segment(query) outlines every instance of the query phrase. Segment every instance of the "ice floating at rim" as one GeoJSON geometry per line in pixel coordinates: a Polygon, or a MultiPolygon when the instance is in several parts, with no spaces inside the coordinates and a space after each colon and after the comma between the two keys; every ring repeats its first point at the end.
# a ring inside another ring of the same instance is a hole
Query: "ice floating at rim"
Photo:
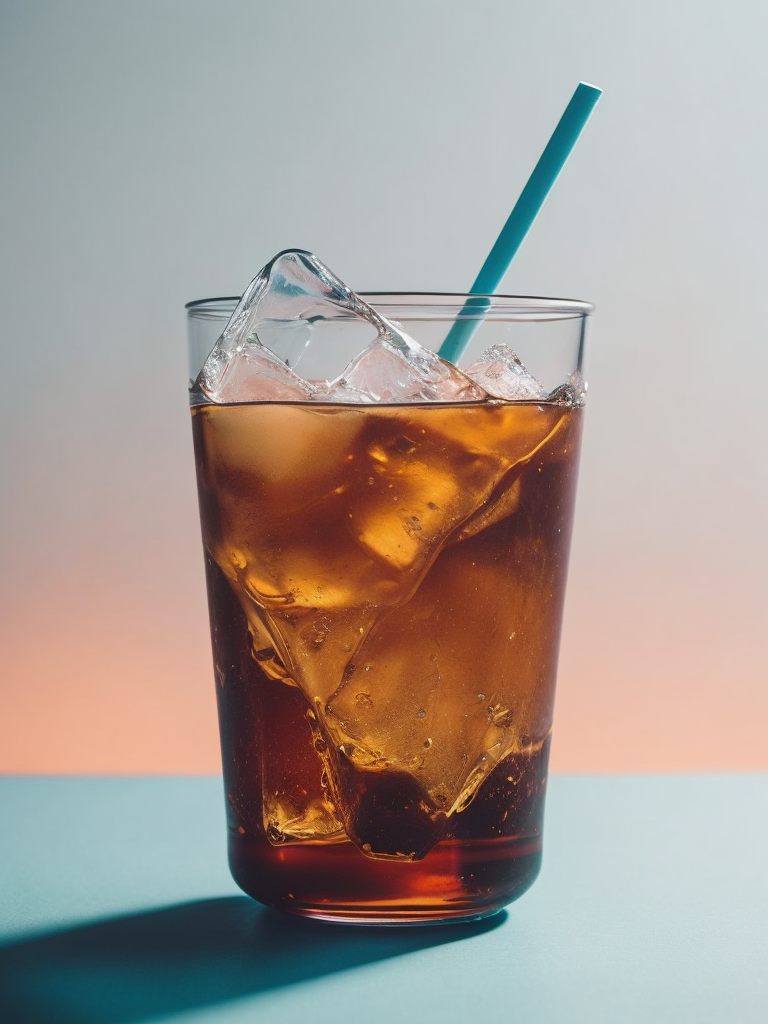
{"type": "Polygon", "coordinates": [[[480,401],[486,397],[485,392],[460,371],[400,332],[397,344],[388,338],[379,338],[353,359],[341,375],[317,394],[324,401],[386,404],[408,402],[480,401]]]}
{"type": "Polygon", "coordinates": [[[317,389],[296,374],[271,352],[259,343],[245,345],[236,351],[236,356],[213,366],[212,361],[214,356],[218,359],[219,355],[215,350],[206,363],[198,383],[207,371],[210,375],[202,385],[201,389],[218,403],[240,403],[264,401],[312,401],[317,389]],[[209,379],[216,380],[212,388],[208,383],[209,379]],[[213,371],[218,373],[218,377],[213,378],[213,371]]]}
{"type": "Polygon", "coordinates": [[[274,257],[251,282],[206,361],[192,390],[192,402],[239,403],[267,401],[372,404],[475,402],[491,399],[506,401],[538,401],[573,406],[584,405],[585,388],[580,374],[571,375],[566,382],[549,394],[539,380],[530,373],[513,350],[503,343],[492,346],[464,372],[415,341],[352,291],[310,252],[288,249],[274,257]],[[321,348],[328,341],[313,330],[321,321],[343,325],[358,324],[364,328],[362,348],[334,380],[306,380],[294,370],[309,344],[321,348]]]}
{"type": "Polygon", "coordinates": [[[251,282],[202,369],[194,387],[203,400],[218,402],[275,401],[285,400],[364,403],[482,401],[487,394],[466,375],[394,326],[352,291],[312,254],[302,250],[287,250],[277,255],[251,282]],[[339,313],[371,326],[376,339],[355,357],[335,381],[305,381],[292,370],[310,339],[312,325],[320,320],[340,317],[339,313]],[[260,334],[276,339],[279,353],[264,344],[260,334]]]}
{"type": "Polygon", "coordinates": [[[544,400],[547,396],[546,388],[525,367],[514,351],[505,344],[496,344],[487,350],[465,372],[493,397],[508,400],[544,400]]]}

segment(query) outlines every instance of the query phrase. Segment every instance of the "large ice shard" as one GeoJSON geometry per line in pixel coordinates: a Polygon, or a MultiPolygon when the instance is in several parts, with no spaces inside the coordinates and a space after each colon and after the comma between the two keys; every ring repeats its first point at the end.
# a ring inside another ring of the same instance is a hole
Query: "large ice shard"
{"type": "Polygon", "coordinates": [[[415,341],[361,299],[312,254],[301,250],[288,250],[275,256],[251,282],[199,375],[196,387],[204,399],[220,402],[299,401],[393,404],[416,402],[475,401],[484,399],[486,393],[462,372],[415,341]],[[309,346],[323,344],[319,328],[326,323],[347,327],[351,321],[368,331],[360,334],[367,342],[335,380],[304,380],[296,374],[309,346]]]}

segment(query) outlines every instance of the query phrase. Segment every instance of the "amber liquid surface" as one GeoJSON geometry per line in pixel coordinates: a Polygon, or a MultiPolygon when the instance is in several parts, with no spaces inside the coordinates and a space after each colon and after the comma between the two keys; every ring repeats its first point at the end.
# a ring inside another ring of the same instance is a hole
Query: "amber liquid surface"
{"type": "Polygon", "coordinates": [[[193,420],[233,873],[243,890],[268,905],[334,921],[426,922],[485,916],[522,894],[538,873],[556,666],[577,466],[582,410],[555,405],[495,402],[459,405],[355,406],[267,403],[194,407],[193,420]]]}

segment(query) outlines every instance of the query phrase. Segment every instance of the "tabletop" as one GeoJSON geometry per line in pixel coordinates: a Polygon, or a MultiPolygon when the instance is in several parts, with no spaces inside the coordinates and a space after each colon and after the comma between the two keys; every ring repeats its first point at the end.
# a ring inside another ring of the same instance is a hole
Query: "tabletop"
{"type": "Polygon", "coordinates": [[[270,1020],[319,1024],[488,1020],[550,1024],[588,1022],[731,1022],[763,1024],[768,1018],[768,775],[708,775],[552,776],[548,796],[542,873],[530,891],[503,912],[483,922],[412,928],[364,928],[307,921],[264,908],[241,894],[227,873],[222,783],[217,778],[0,778],[0,1018],[16,1024],[126,1024],[157,1020],[204,1024],[270,1020]]]}

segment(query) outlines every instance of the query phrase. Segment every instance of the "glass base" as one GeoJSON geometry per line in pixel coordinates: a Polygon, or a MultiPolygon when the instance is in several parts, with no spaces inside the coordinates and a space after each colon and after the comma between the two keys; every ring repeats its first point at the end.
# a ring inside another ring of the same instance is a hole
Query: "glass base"
{"type": "Polygon", "coordinates": [[[261,903],[300,916],[335,923],[384,926],[429,925],[475,921],[490,917],[524,893],[538,876],[541,863],[541,837],[508,837],[473,841],[452,839],[441,843],[419,862],[365,857],[352,843],[327,844],[289,843],[273,847],[265,838],[234,835],[230,838],[230,866],[234,879],[243,891],[261,903]]]}

